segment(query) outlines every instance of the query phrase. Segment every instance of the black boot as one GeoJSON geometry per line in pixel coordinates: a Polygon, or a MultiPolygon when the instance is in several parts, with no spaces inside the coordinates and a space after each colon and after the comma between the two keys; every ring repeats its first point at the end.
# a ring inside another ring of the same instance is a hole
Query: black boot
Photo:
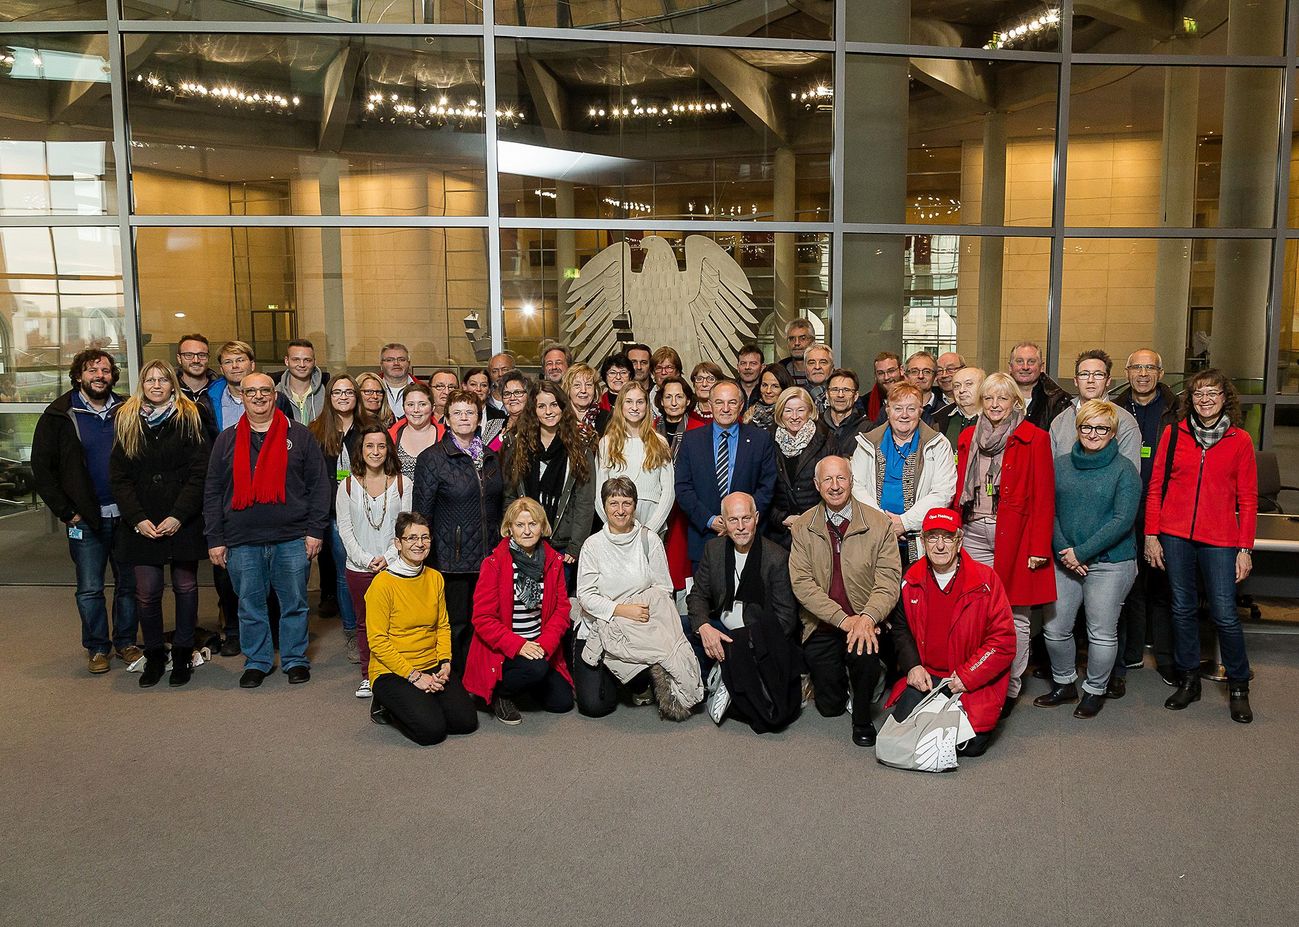
{"type": "Polygon", "coordinates": [[[1034,705],[1038,707],[1051,708],[1063,704],[1077,702],[1078,698],[1077,686],[1074,682],[1063,684],[1054,683],[1050,691],[1034,699],[1034,705]]]}
{"type": "Polygon", "coordinates": [[[174,687],[182,686],[188,683],[192,676],[193,647],[172,647],[172,664],[173,668],[169,680],[169,686],[174,687]]]}
{"type": "Polygon", "coordinates": [[[1253,716],[1249,701],[1249,682],[1229,683],[1229,706],[1231,719],[1239,723],[1247,724],[1252,722],[1253,716]]]}
{"type": "Polygon", "coordinates": [[[1171,710],[1182,710],[1201,698],[1201,681],[1198,670],[1194,670],[1187,672],[1183,672],[1176,691],[1165,700],[1165,707],[1171,710]]]}
{"type": "Polygon", "coordinates": [[[161,646],[156,648],[149,648],[144,651],[146,662],[139,681],[140,688],[147,688],[155,686],[161,679],[165,672],[167,659],[167,650],[161,646]]]}

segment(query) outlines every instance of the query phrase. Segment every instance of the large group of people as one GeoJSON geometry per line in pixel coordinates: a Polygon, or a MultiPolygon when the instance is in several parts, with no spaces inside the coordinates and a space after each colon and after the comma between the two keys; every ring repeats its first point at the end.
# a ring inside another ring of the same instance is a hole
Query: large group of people
{"type": "Polygon", "coordinates": [[[1235,604],[1236,585],[1250,574],[1257,502],[1254,450],[1231,379],[1215,369],[1191,374],[1180,397],[1164,384],[1162,360],[1152,349],[1131,353],[1116,396],[1112,358],[1098,349],[1075,359],[1073,396],[1048,376],[1037,344],[1014,345],[1004,370],[987,373],[955,353],[877,354],[869,387],[798,319],[784,333],[792,354],[771,364],[753,344],[739,348],[729,372],[709,361],[687,371],[672,346],[623,345],[595,366],[579,363],[565,344],[546,345],[535,380],[505,351],[473,370],[437,369],[418,379],[404,344],[384,344],[375,372],[326,372],[308,340],[290,342],[278,378],[261,371],[249,343],[184,336],[174,363],[148,362],[129,397],[114,391],[121,372],[112,355],[92,348],[72,359],[69,391],[50,404],[36,426],[31,457],[39,495],[66,528],[89,673],[108,673],[115,656],[139,672],[140,687],[187,685],[196,659],[200,561],[211,561],[220,616],[219,654],[244,659],[240,687],[258,688],[278,665],[291,685],[310,681],[308,580],[318,563],[321,617],[340,617],[345,651],[372,719],[425,746],[476,730],[480,710],[509,726],[522,723],[521,708],[604,717],[621,705],[654,706],[665,720],[736,718],[760,733],[787,727],[807,705],[826,717],[849,715],[853,743],[872,746],[882,712],[904,717],[935,686],[960,695],[974,734],[959,752],[980,755],[1018,702],[1031,661],[1050,687],[1035,706],[1075,705],[1074,718],[1089,719],[1120,698],[1149,645],[1173,711],[1200,700],[1200,599],[1216,627],[1233,721],[1250,722],[1249,663],[1235,604]],[[161,607],[168,570],[176,605],[170,639],[161,607]],[[110,567],[115,581],[110,614],[104,582],[110,567]],[[1030,638],[1036,617],[1044,648],[1030,638]]]}

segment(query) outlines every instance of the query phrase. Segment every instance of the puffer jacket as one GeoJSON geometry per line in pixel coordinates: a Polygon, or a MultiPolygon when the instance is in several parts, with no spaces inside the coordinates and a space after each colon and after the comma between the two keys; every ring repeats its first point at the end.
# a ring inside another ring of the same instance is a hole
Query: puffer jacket
{"type": "Polygon", "coordinates": [[[817,505],[821,500],[814,482],[815,470],[819,461],[838,452],[836,441],[829,427],[818,419],[815,432],[807,446],[793,461],[785,457],[777,444],[776,453],[776,482],[771,502],[764,520],[766,537],[776,541],[788,550],[791,544],[790,530],[783,523],[787,517],[799,515],[817,505]]]}
{"type": "MultiPolygon", "coordinates": [[[[914,500],[901,516],[903,526],[909,532],[920,532],[925,515],[933,508],[942,508],[948,505],[956,486],[956,468],[954,452],[946,437],[921,421],[918,426],[919,446],[916,464],[914,500]]],[[[854,498],[875,509],[880,510],[877,456],[888,426],[884,425],[857,436],[857,446],[852,455],[851,462],[854,498]]]]}
{"type": "Polygon", "coordinates": [[[442,573],[474,573],[498,541],[503,508],[503,480],[499,458],[494,451],[484,447],[481,470],[476,468],[471,458],[457,446],[450,432],[442,440],[421,452],[417,460],[414,478],[412,510],[428,518],[432,537],[432,548],[428,562],[442,573]]]}

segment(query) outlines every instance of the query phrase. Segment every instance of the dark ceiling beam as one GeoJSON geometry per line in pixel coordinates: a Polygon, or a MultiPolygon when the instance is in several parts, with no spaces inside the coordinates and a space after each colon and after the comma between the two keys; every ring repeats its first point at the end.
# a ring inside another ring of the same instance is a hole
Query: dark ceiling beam
{"type": "Polygon", "coordinates": [[[358,47],[349,44],[342,47],[325,68],[322,81],[321,110],[318,131],[318,150],[332,152],[342,148],[353,104],[357,77],[365,55],[358,47]]]}
{"type": "Polygon", "coordinates": [[[729,49],[713,48],[699,48],[698,53],[699,73],[756,132],[773,134],[782,144],[790,144],[787,93],[773,76],[759,68],[745,62],[729,49]]]}
{"type": "Polygon", "coordinates": [[[1075,16],[1086,16],[1125,30],[1139,32],[1159,38],[1166,38],[1172,35],[1179,15],[1176,3],[1170,3],[1165,0],[1075,0],[1073,9],[1075,16]]]}

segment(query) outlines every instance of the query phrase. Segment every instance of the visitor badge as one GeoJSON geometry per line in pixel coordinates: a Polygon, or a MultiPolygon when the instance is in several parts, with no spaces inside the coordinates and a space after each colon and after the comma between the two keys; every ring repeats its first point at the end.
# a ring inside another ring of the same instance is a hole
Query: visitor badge
{"type": "Polygon", "coordinates": [[[67,537],[71,540],[75,540],[80,541],[83,537],[83,530],[80,524],[67,525],[67,537]]]}
{"type": "Polygon", "coordinates": [[[350,469],[341,467],[336,470],[336,482],[344,482],[350,475],[350,469]]]}
{"type": "Polygon", "coordinates": [[[1141,457],[1146,460],[1152,456],[1152,446],[1143,444],[1141,448],[1141,457]]]}

